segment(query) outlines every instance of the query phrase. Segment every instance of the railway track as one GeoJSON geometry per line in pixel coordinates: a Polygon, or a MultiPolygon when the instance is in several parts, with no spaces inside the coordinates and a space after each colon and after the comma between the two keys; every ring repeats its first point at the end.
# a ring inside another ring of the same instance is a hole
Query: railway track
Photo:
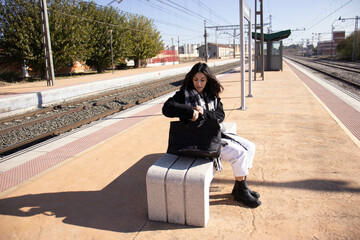
{"type": "Polygon", "coordinates": [[[342,62],[326,61],[325,60],[313,59],[302,57],[294,57],[286,56],[286,58],[305,66],[330,77],[334,78],[347,84],[351,85],[356,88],[360,88],[360,68],[359,64],[349,64],[351,63],[346,64],[342,62]]]}
{"type": "MultiPolygon", "coordinates": [[[[163,79],[119,89],[99,95],[85,98],[59,105],[50,107],[33,112],[5,119],[0,120],[0,156],[4,156],[45,140],[113,114],[120,111],[130,108],[136,105],[150,100],[178,89],[184,77],[184,74],[167,79],[163,79]]],[[[211,69],[216,74],[225,72],[239,66],[239,63],[233,63],[211,69]]]]}
{"type": "Polygon", "coordinates": [[[321,60],[316,63],[326,66],[343,70],[360,74],[360,69],[359,67],[346,65],[340,64],[337,63],[324,61],[321,60]]]}

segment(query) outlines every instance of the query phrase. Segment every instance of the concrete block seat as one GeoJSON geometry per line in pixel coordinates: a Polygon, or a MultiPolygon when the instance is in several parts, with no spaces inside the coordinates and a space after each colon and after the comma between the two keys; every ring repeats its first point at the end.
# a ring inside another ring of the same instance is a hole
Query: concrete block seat
{"type": "MultiPolygon", "coordinates": [[[[169,154],[165,154],[149,168],[146,177],[148,212],[149,220],[196,226],[205,227],[209,219],[209,188],[215,172],[215,169],[212,162],[206,159],[186,157],[169,154]]],[[[236,133],[236,123],[231,122],[227,122],[223,124],[228,132],[236,133]]]]}

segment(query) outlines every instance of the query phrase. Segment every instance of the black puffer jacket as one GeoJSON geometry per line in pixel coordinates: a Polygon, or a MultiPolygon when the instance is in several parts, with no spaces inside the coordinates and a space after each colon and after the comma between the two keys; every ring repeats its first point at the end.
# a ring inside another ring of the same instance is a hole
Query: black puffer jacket
{"type": "MultiPolygon", "coordinates": [[[[177,91],[174,96],[169,98],[164,104],[162,110],[163,114],[167,117],[173,118],[174,117],[179,117],[180,121],[187,122],[191,120],[193,116],[194,111],[193,107],[189,106],[190,105],[185,104],[185,95],[184,90],[180,89],[182,90],[177,91]]],[[[222,104],[219,97],[217,100],[217,107],[214,111],[204,110],[204,114],[199,116],[198,120],[195,122],[200,122],[206,119],[218,119],[220,123],[224,120],[225,116],[222,104]]],[[[204,99],[206,103],[209,102],[212,96],[209,96],[208,99],[204,99]]]]}

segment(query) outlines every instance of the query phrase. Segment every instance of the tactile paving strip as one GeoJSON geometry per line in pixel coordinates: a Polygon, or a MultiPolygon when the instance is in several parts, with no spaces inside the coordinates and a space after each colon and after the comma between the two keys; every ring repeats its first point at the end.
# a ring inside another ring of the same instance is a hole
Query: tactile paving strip
{"type": "Polygon", "coordinates": [[[305,74],[290,64],[288,64],[289,66],[300,79],[306,84],[331,111],[348,129],[356,138],[360,140],[360,114],[357,110],[345,103],[345,102],[313,80],[305,74]]]}
{"type": "Polygon", "coordinates": [[[78,139],[64,146],[58,148],[41,156],[35,158],[29,161],[0,174],[0,192],[5,191],[50,168],[64,161],[109,138],[124,131],[129,128],[152,116],[161,110],[162,103],[159,103],[144,110],[104,128],[98,131],[78,139]]]}

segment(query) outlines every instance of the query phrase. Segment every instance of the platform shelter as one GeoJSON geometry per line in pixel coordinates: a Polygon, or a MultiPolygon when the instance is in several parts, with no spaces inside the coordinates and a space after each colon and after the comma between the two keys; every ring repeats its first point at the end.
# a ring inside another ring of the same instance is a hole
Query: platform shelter
{"type": "MultiPolygon", "coordinates": [[[[274,71],[283,70],[283,50],[282,39],[285,39],[290,36],[291,32],[291,30],[283,30],[285,31],[281,31],[268,34],[264,34],[264,42],[266,42],[265,46],[264,47],[264,70],[267,71],[274,71]]],[[[260,70],[261,64],[258,62],[256,63],[257,68],[260,68],[255,70],[260,70]]],[[[257,40],[261,37],[259,32],[258,34],[257,32],[257,40]]],[[[256,33],[252,33],[252,37],[254,40],[255,34],[256,33]]],[[[261,58],[257,58],[257,60],[255,61],[261,61],[261,58]]],[[[260,53],[260,49],[256,52],[260,53]]]]}

